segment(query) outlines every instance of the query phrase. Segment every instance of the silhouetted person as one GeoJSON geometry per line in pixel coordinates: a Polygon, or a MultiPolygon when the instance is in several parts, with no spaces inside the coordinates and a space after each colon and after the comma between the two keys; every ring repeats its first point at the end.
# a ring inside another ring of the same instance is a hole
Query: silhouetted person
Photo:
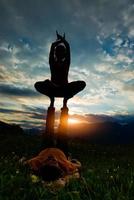
{"type": "Polygon", "coordinates": [[[77,172],[80,173],[81,165],[81,163],[75,159],[69,160],[68,159],[64,153],[60,149],[56,148],[48,148],[44,149],[36,156],[29,160],[25,161],[25,164],[28,164],[34,173],[42,177],[44,181],[52,181],[56,180],[60,178],[66,178],[67,175],[71,175],[77,172]]]}
{"type": "Polygon", "coordinates": [[[54,106],[54,97],[63,97],[64,99],[63,103],[63,107],[66,107],[67,100],[72,97],[79,92],[84,89],[85,85],[86,85],[84,81],[76,81],[69,83],[68,82],[68,75],[70,63],[70,48],[69,44],[65,39],[65,33],[64,36],[62,36],[57,33],[57,40],[53,43],[52,43],[49,56],[49,60],[51,75],[51,80],[40,81],[35,83],[35,87],[39,92],[48,96],[51,100],[50,108],[54,106]]]}
{"type": "Polygon", "coordinates": [[[46,129],[43,136],[44,140],[44,146],[47,148],[54,147],[56,143],[59,148],[64,151],[64,152],[68,157],[68,148],[67,137],[68,115],[67,100],[72,97],[79,92],[84,89],[85,85],[86,85],[84,81],[76,81],[68,83],[68,75],[70,63],[70,48],[69,44],[65,39],[65,33],[63,37],[57,33],[57,40],[53,43],[52,43],[49,56],[49,62],[51,74],[51,80],[48,79],[44,81],[40,81],[35,83],[35,86],[36,90],[43,94],[48,96],[51,100],[50,105],[47,112],[46,125],[46,129]],[[54,99],[56,97],[60,97],[64,98],[63,103],[63,107],[61,110],[60,122],[57,133],[57,137],[55,138],[54,131],[54,120],[55,116],[54,99]]]}

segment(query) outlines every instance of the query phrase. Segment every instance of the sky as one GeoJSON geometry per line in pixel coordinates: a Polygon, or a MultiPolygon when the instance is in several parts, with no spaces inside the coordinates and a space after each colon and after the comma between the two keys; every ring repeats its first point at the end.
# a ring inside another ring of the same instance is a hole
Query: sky
{"type": "MultiPolygon", "coordinates": [[[[19,124],[23,127],[40,127],[44,126],[44,120],[46,116],[46,112],[49,105],[49,98],[37,92],[34,87],[35,81],[42,81],[46,79],[50,79],[50,72],[48,59],[51,43],[55,41],[56,37],[56,29],[62,35],[65,31],[67,41],[69,42],[71,50],[71,62],[69,74],[69,82],[73,81],[82,80],[86,82],[86,88],[68,101],[69,113],[73,116],[81,116],[90,122],[90,115],[127,116],[134,116],[134,0],[96,0],[92,1],[88,0],[60,0],[56,1],[52,0],[0,0],[0,91],[0,120],[11,123],[15,123],[19,124]]],[[[57,98],[55,105],[57,114],[62,106],[62,99],[57,98]]]]}

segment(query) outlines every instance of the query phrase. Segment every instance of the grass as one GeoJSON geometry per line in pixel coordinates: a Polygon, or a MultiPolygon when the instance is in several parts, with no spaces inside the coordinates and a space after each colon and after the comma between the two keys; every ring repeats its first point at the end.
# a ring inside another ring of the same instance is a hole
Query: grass
{"type": "Polygon", "coordinates": [[[34,182],[31,177],[29,169],[21,165],[19,161],[23,156],[30,158],[35,155],[40,151],[41,147],[41,138],[36,136],[32,137],[23,135],[14,136],[8,135],[10,136],[1,137],[0,148],[0,200],[82,200],[134,200],[134,161],[133,157],[134,151],[134,145],[94,145],[72,141],[70,144],[70,151],[73,157],[78,158],[82,163],[82,178],[78,180],[71,180],[64,188],[57,190],[55,188],[51,189],[43,185],[41,179],[34,182]]]}

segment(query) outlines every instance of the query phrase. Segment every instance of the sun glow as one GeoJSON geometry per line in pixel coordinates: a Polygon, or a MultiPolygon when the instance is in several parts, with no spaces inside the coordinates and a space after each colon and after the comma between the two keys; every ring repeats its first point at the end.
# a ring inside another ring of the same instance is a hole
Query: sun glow
{"type": "Polygon", "coordinates": [[[69,118],[68,121],[69,124],[75,124],[80,123],[80,120],[73,118],[69,118]]]}

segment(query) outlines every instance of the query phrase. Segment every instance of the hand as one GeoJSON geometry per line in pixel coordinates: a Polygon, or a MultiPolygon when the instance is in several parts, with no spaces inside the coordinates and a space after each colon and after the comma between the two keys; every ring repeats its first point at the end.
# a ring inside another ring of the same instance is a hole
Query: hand
{"type": "Polygon", "coordinates": [[[61,40],[65,39],[65,32],[63,36],[62,37],[59,33],[58,35],[58,31],[56,31],[57,39],[57,40],[61,40]]]}
{"type": "Polygon", "coordinates": [[[67,42],[65,39],[65,32],[62,37],[56,30],[57,39],[59,42],[59,40],[64,43],[68,43],[67,42]]]}

